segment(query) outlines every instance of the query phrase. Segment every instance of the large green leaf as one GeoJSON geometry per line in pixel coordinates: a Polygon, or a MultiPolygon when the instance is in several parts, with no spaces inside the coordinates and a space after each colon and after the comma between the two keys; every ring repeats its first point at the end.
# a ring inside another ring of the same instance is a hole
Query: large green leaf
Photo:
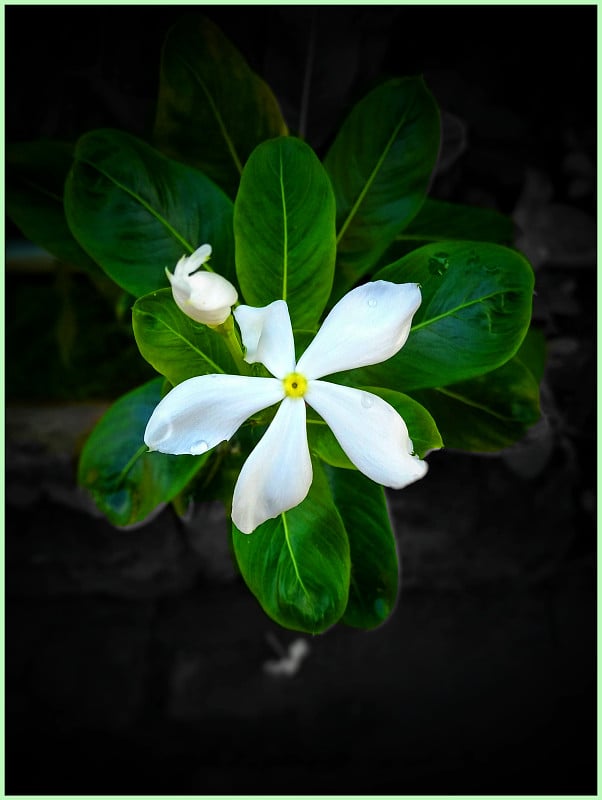
{"type": "Polygon", "coordinates": [[[414,251],[376,274],[375,279],[389,280],[396,283],[415,282],[421,285],[422,302],[414,317],[411,332],[405,345],[397,355],[382,364],[349,373],[349,379],[356,383],[372,384],[407,392],[414,389],[445,386],[489,372],[505,363],[514,355],[521,344],[528,328],[531,316],[534,277],[531,266],[519,252],[497,245],[477,242],[447,242],[428,245],[414,251]]]}
{"type": "Polygon", "coordinates": [[[349,538],[351,561],[351,573],[349,599],[342,621],[350,626],[362,628],[373,628],[383,623],[394,609],[398,593],[399,571],[396,542],[392,529],[383,488],[357,472],[327,468],[327,474],[335,502],[344,523],[349,538]]]}
{"type": "Polygon", "coordinates": [[[272,90],[252,70],[236,48],[211,21],[204,17],[187,15],[179,20],[168,33],[162,53],[158,105],[154,131],[154,141],[167,155],[199,168],[234,198],[245,162],[254,147],[266,139],[287,134],[287,128],[272,90]]]}
{"type": "Polygon", "coordinates": [[[135,338],[142,355],[155,369],[175,385],[189,378],[205,374],[223,373],[236,374],[238,370],[222,336],[206,326],[196,322],[181,311],[174,301],[170,289],[165,289],[140,297],[133,306],[132,321],[135,338]]]}
{"type": "Polygon", "coordinates": [[[165,268],[172,270],[181,256],[190,254],[204,242],[213,246],[212,268],[234,281],[232,203],[214,183],[197,170],[167,159],[147,144],[128,134],[112,130],[97,130],[84,135],[77,143],[74,164],[66,184],[65,198],[67,217],[71,230],[81,245],[103,268],[113,280],[133,295],[140,296],[167,285],[165,268]]]}
{"type": "Polygon", "coordinates": [[[453,240],[484,241],[505,245],[511,245],[514,239],[515,227],[511,218],[493,209],[452,203],[428,197],[419,212],[404,230],[396,236],[396,242],[409,241],[427,243],[453,240]]]}
{"type": "Polygon", "coordinates": [[[89,491],[98,507],[114,525],[127,526],[144,520],[159,505],[171,501],[205,463],[210,454],[195,456],[173,456],[147,450],[143,438],[146,425],[154,409],[161,399],[164,379],[156,378],[120,398],[103,416],[84,445],[78,468],[78,483],[89,491]]]}
{"type": "Polygon", "coordinates": [[[64,184],[73,159],[73,145],[55,141],[38,141],[7,145],[6,184],[6,207],[8,215],[26,237],[65,264],[78,267],[94,274],[102,275],[102,271],[76,241],[66,221],[63,200],[64,184]]]}
{"type": "Polygon", "coordinates": [[[492,209],[457,204],[427,197],[419,212],[398,235],[382,256],[380,262],[382,266],[391,263],[417,247],[429,243],[455,240],[491,242],[509,246],[513,244],[515,231],[512,219],[492,209]]]}
{"type": "Polygon", "coordinates": [[[337,622],[344,613],[348,598],[350,574],[349,542],[340,516],[336,509],[326,478],[320,465],[314,461],[314,478],[308,496],[300,505],[261,525],[251,534],[243,534],[233,526],[233,545],[235,555],[244,579],[266,613],[283,627],[315,634],[322,632],[337,622]]]}
{"type": "Polygon", "coordinates": [[[234,209],[234,223],[237,275],[246,301],[252,305],[265,305],[277,299],[287,300],[294,327],[311,327],[317,323],[331,290],[335,258],[335,212],[334,199],[328,177],[313,150],[299,139],[282,137],[263,143],[253,152],[245,167],[234,209]]]}
{"type": "MultiPolygon", "coordinates": [[[[432,450],[441,448],[443,444],[441,436],[431,415],[420,403],[408,396],[395,391],[376,387],[359,387],[364,390],[377,395],[393,406],[405,422],[412,442],[415,454],[422,458],[432,450]]],[[[308,430],[310,446],[313,452],[329,465],[349,469],[356,469],[342,449],[326,422],[316,415],[308,415],[308,430]]]]}
{"type": "Polygon", "coordinates": [[[337,299],[378,262],[379,257],[422,207],[439,146],[439,112],[434,100],[421,78],[392,79],[373,90],[355,106],[343,124],[324,161],[324,165],[331,178],[335,194],[337,213],[337,264],[333,300],[337,299]]]}
{"type": "Polygon", "coordinates": [[[534,331],[532,335],[528,335],[516,356],[496,370],[460,383],[438,388],[419,390],[412,393],[435,417],[446,447],[475,452],[494,452],[518,442],[540,417],[539,396],[539,384],[543,354],[540,337],[534,331]]]}

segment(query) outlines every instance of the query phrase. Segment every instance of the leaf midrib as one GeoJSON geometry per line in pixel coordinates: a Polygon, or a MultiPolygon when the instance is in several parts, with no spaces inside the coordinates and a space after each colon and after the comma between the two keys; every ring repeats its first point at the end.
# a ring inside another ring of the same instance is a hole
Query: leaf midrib
{"type": "Polygon", "coordinates": [[[180,340],[201,357],[201,359],[211,366],[218,372],[222,374],[226,372],[208,356],[204,352],[199,349],[176,329],[172,327],[162,318],[151,312],[139,309],[134,313],[149,317],[159,323],[164,328],[180,340]]]}
{"type": "Polygon", "coordinates": [[[449,316],[452,316],[458,312],[475,305],[479,304],[500,294],[505,294],[508,290],[504,289],[475,299],[461,305],[457,306],[452,309],[447,310],[443,313],[433,317],[431,317],[411,327],[410,334],[414,332],[437,322],[449,316]]]}
{"type": "Polygon", "coordinates": [[[191,63],[181,55],[179,55],[181,62],[189,71],[207,98],[209,105],[221,134],[239,175],[242,175],[243,168],[234,143],[229,134],[226,125],[215,101],[207,85],[191,63]]]}
{"type": "Polygon", "coordinates": [[[313,605],[310,594],[306,588],[301,577],[290,540],[287,520],[285,511],[281,515],[285,539],[295,574],[297,578],[298,582],[311,605],[313,605]]]}
{"type": "Polygon", "coordinates": [[[282,299],[286,301],[288,288],[288,224],[286,202],[284,183],[284,171],[282,157],[282,150],[279,148],[279,179],[281,195],[283,222],[283,253],[282,257],[283,261],[282,290],[282,299]]]}
{"type": "Polygon", "coordinates": [[[86,164],[96,170],[119,189],[137,202],[167,230],[169,234],[191,254],[193,253],[195,248],[155,209],[139,195],[94,162],[86,158],[78,157],[77,160],[86,164]]]}
{"type": "Polygon", "coordinates": [[[413,102],[408,102],[403,114],[395,127],[374,167],[364,185],[350,211],[337,236],[336,243],[338,245],[359,209],[383,164],[401,128],[405,122],[410,112],[413,102]]]}
{"type": "Polygon", "coordinates": [[[496,412],[487,406],[472,400],[458,393],[449,390],[444,387],[434,387],[433,390],[437,392],[460,402],[485,413],[503,422],[517,422],[517,420],[513,417],[496,412]]]}

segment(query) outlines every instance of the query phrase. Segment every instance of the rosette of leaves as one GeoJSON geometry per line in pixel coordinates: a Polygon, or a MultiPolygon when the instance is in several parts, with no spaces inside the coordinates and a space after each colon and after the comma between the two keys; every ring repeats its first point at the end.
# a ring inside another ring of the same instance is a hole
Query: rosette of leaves
{"type": "MultiPolygon", "coordinates": [[[[298,347],[304,347],[336,300],[359,282],[370,279],[419,283],[423,299],[405,347],[387,363],[338,375],[335,379],[380,394],[401,413],[420,458],[445,445],[471,452],[495,452],[519,440],[539,416],[539,384],[543,354],[530,325],[534,278],[529,262],[511,246],[512,226],[497,213],[430,200],[426,195],[439,150],[439,110],[430,92],[419,76],[389,80],[369,92],[350,111],[322,162],[308,144],[289,134],[272,92],[212,23],[201,17],[185,18],[170,31],[164,45],[154,140],[149,143],[114,129],[85,133],[70,153],[64,188],[55,188],[52,210],[60,224],[50,236],[40,217],[12,204],[15,220],[32,239],[80,261],[84,267],[95,264],[133,297],[133,329],[140,352],[159,376],[116,401],[83,447],[78,478],[113,524],[126,526],[142,520],[158,505],[173,502],[180,508],[186,497],[222,499],[228,507],[237,473],[263,431],[251,421],[230,441],[200,456],[174,456],[146,452],[142,435],[153,408],[167,388],[195,375],[236,372],[235,362],[219,334],[185,316],[175,304],[164,271],[204,242],[212,243],[212,268],[235,284],[242,302],[260,307],[280,298],[287,301],[298,347]]],[[[266,613],[283,627],[317,633],[340,621],[359,628],[377,627],[393,612],[398,592],[398,556],[384,491],[354,469],[328,430],[317,418],[309,428],[315,481],[302,504],[246,535],[232,529],[233,551],[244,579],[266,613]]]]}

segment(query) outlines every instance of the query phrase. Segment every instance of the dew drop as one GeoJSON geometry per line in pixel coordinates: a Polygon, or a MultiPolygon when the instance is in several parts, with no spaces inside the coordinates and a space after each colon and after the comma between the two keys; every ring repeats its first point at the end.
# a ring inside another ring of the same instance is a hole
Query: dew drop
{"type": "Polygon", "coordinates": [[[384,620],[387,615],[389,610],[388,605],[383,598],[379,597],[374,602],[374,611],[379,618],[384,620]]]}
{"type": "Polygon", "coordinates": [[[190,451],[191,455],[199,455],[205,453],[209,448],[207,442],[202,439],[191,446],[190,451]]]}
{"type": "Polygon", "coordinates": [[[367,409],[372,407],[374,403],[374,402],[373,398],[369,395],[368,394],[364,394],[361,399],[361,403],[362,407],[367,409]]]}
{"type": "Polygon", "coordinates": [[[487,264],[484,268],[486,272],[491,274],[495,274],[499,272],[499,270],[497,266],[491,264],[487,264]]]}
{"type": "Polygon", "coordinates": [[[367,305],[371,308],[375,308],[377,305],[377,300],[374,298],[370,298],[369,300],[368,298],[367,305]]]}
{"type": "Polygon", "coordinates": [[[444,275],[449,267],[449,257],[447,253],[443,252],[440,252],[429,258],[428,265],[429,272],[433,275],[440,277],[444,275]]]}

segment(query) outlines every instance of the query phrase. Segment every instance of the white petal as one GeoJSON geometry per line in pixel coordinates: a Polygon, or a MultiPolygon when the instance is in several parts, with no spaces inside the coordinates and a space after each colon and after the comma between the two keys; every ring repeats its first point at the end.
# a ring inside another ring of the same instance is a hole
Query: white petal
{"type": "Polygon", "coordinates": [[[250,533],[262,523],[296,506],[304,500],[309,490],[313,475],[307,440],[305,404],[301,398],[287,398],[282,402],[271,424],[244,464],[235,487],[233,498],[232,519],[238,529],[245,533],[250,533]]]}
{"type": "Polygon", "coordinates": [[[241,305],[234,310],[234,316],[239,325],[243,343],[246,349],[245,360],[249,363],[261,362],[276,377],[282,379],[295,369],[295,361],[294,342],[291,323],[287,305],[284,300],[277,300],[265,307],[257,308],[245,305],[241,305]]]}
{"type": "Polygon", "coordinates": [[[229,281],[219,274],[205,271],[199,271],[187,276],[178,275],[176,268],[176,274],[172,275],[167,269],[166,272],[172,286],[172,292],[175,302],[184,313],[199,322],[209,325],[218,325],[223,323],[231,313],[231,306],[239,299],[235,288],[229,281]]]}
{"type": "Polygon", "coordinates": [[[176,277],[186,277],[196,270],[210,258],[212,251],[212,247],[208,244],[203,244],[189,256],[184,256],[176,263],[175,272],[176,277]]]}
{"type": "Polygon", "coordinates": [[[376,395],[357,389],[337,385],[323,381],[311,381],[304,398],[323,418],[331,429],[342,448],[353,463],[363,474],[382,485],[399,489],[423,477],[427,470],[427,463],[412,455],[412,444],[404,421],[394,408],[376,395]]]}
{"type": "Polygon", "coordinates": [[[322,325],[316,336],[298,362],[297,371],[312,379],[354,368],[380,363],[397,353],[406,342],[411,326],[412,317],[422,301],[420,290],[417,283],[397,284],[385,281],[375,281],[360,286],[346,294],[333,308],[322,325]]]}
{"type": "Polygon", "coordinates": [[[221,442],[230,438],[245,420],[253,414],[278,402],[285,395],[282,383],[276,379],[229,375],[206,375],[189,379],[174,387],[157,405],[146,427],[144,440],[149,449],[176,455],[185,454],[198,455],[210,449],[221,442]]]}

